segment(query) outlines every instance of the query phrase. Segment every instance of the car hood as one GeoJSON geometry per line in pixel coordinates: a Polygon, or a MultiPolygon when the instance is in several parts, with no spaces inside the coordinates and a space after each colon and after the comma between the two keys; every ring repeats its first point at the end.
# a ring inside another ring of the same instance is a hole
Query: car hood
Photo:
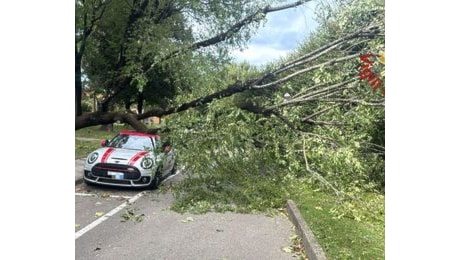
{"type": "Polygon", "coordinates": [[[125,149],[109,147],[105,147],[97,150],[99,154],[98,161],[104,163],[117,163],[124,164],[133,165],[137,162],[140,162],[143,157],[147,155],[147,156],[152,157],[152,153],[146,151],[125,149]]]}

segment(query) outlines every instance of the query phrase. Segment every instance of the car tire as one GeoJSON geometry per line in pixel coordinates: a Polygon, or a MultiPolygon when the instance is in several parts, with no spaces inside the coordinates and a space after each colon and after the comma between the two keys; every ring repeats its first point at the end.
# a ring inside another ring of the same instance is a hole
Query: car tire
{"type": "Polygon", "coordinates": [[[177,164],[175,163],[169,175],[170,176],[175,175],[177,172],[177,164]]]}
{"type": "Polygon", "coordinates": [[[160,176],[158,172],[157,172],[153,178],[153,179],[149,186],[148,185],[148,189],[153,189],[151,190],[157,189],[159,185],[161,182],[160,176]]]}

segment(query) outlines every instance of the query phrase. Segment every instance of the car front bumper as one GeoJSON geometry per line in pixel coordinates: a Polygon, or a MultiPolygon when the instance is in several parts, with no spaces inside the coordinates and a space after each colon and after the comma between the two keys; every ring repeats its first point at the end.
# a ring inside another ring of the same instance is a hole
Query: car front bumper
{"type": "Polygon", "coordinates": [[[153,180],[151,176],[141,176],[137,179],[133,180],[134,179],[119,179],[111,177],[107,177],[95,176],[90,172],[92,171],[84,170],[84,180],[87,182],[91,183],[111,186],[126,187],[147,187],[151,184],[152,180],[153,180]]]}

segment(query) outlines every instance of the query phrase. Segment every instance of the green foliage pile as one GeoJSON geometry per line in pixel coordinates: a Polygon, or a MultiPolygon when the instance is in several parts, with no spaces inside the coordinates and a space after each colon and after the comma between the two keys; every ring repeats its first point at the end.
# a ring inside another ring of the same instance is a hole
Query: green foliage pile
{"type": "Polygon", "coordinates": [[[298,192],[291,198],[296,202],[297,206],[329,259],[384,259],[384,244],[385,228],[383,216],[384,208],[384,196],[377,194],[366,194],[366,199],[362,202],[349,205],[337,203],[335,197],[317,190],[308,185],[302,185],[303,187],[296,190],[298,192]],[[352,210],[357,218],[351,218],[337,213],[339,207],[347,207],[348,211],[352,210]]]}
{"type": "MultiPolygon", "coordinates": [[[[172,209],[182,212],[232,211],[243,212],[279,210],[285,206],[286,199],[293,198],[303,209],[304,217],[311,219],[314,231],[326,248],[327,254],[333,258],[358,259],[383,259],[384,234],[385,154],[385,116],[384,105],[368,105],[383,100],[382,94],[374,92],[365,80],[352,83],[342,93],[344,97],[360,99],[360,102],[337,102],[313,101],[285,107],[279,113],[292,122],[290,126],[275,116],[250,112],[250,107],[268,107],[286,101],[285,92],[293,96],[308,92],[311,86],[324,83],[340,82],[357,76],[360,64],[358,58],[340,64],[322,68],[296,78],[274,90],[259,90],[249,91],[171,116],[166,123],[171,130],[170,134],[179,152],[180,163],[184,166],[184,173],[189,177],[173,190],[177,199],[172,209]],[[315,118],[316,122],[326,122],[329,124],[309,124],[301,118],[324,110],[328,110],[315,118]]],[[[284,62],[294,59],[353,30],[372,23],[383,23],[384,2],[377,0],[351,0],[347,1],[336,1],[334,5],[320,4],[318,8],[319,30],[284,62]]],[[[226,82],[230,84],[236,79],[243,81],[261,72],[245,64],[228,66],[209,78],[219,78],[219,84],[215,84],[210,80],[206,87],[196,89],[197,97],[205,93],[211,93],[226,82]]],[[[326,54],[321,61],[356,53],[364,54],[384,51],[384,36],[365,41],[352,43],[348,48],[326,54]]]]}
{"type": "MultiPolygon", "coordinates": [[[[250,188],[251,183],[262,183],[268,187],[267,193],[259,192],[253,193],[253,200],[258,200],[257,196],[263,196],[262,200],[281,201],[287,196],[282,190],[286,180],[296,180],[307,179],[325,191],[330,192],[336,191],[340,201],[354,203],[360,200],[363,194],[371,193],[384,194],[385,183],[384,172],[384,106],[373,106],[362,103],[331,103],[314,101],[289,107],[281,111],[282,115],[294,122],[296,129],[272,115],[256,114],[248,111],[245,107],[255,106],[265,107],[285,101],[284,93],[288,93],[292,96],[306,91],[314,84],[346,79],[357,75],[360,63],[356,59],[340,65],[341,70],[334,67],[321,69],[297,78],[275,90],[261,90],[249,91],[171,116],[168,120],[168,126],[171,130],[171,137],[175,140],[182,162],[191,178],[183,183],[184,190],[202,189],[204,194],[220,194],[207,186],[213,184],[218,189],[230,187],[236,183],[250,188]],[[329,109],[315,120],[333,123],[325,125],[304,123],[300,120],[303,116],[312,114],[325,109],[329,109]],[[326,182],[317,179],[315,173],[323,178],[326,182]]],[[[320,24],[318,32],[301,46],[297,53],[288,59],[293,59],[354,29],[382,19],[384,10],[383,1],[373,0],[355,0],[353,1],[337,1],[336,5],[320,5],[318,17],[320,24]]],[[[238,80],[244,80],[259,72],[255,69],[243,64],[227,66],[224,71],[216,72],[220,79],[218,86],[238,80]]],[[[374,92],[366,83],[361,81],[342,91],[347,97],[360,96],[370,101],[381,98],[380,93],[374,92]]],[[[365,53],[370,52],[375,53],[384,47],[384,38],[376,38],[359,45],[359,52],[365,53]]],[[[195,92],[198,97],[216,90],[211,83],[195,92]]],[[[188,203],[192,206],[200,201],[201,195],[182,204],[181,209],[188,203]]],[[[339,57],[345,53],[341,51],[329,54],[324,59],[339,57]]],[[[248,209],[261,208],[248,202],[248,209]]],[[[239,188],[234,190],[235,194],[245,194],[239,188]]],[[[282,205],[274,202],[274,208],[282,205]]],[[[180,198],[187,199],[183,193],[180,198]]]]}

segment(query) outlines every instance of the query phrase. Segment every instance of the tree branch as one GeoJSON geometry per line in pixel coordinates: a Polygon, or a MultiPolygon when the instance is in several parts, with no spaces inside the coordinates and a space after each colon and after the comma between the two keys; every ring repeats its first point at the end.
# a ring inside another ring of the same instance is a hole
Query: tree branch
{"type": "Polygon", "coordinates": [[[304,135],[308,135],[313,136],[318,138],[327,140],[331,141],[333,145],[337,146],[340,144],[335,139],[320,135],[309,132],[305,133],[304,134],[304,135]]]}
{"type": "MultiPolygon", "coordinates": [[[[317,90],[307,94],[284,102],[277,105],[272,106],[266,109],[272,109],[284,107],[289,105],[293,105],[306,102],[313,97],[324,93],[331,94],[336,91],[340,90],[343,87],[349,84],[358,80],[360,79],[356,77],[339,83],[337,83],[326,88],[317,90]]],[[[321,84],[321,86],[327,85],[325,84],[321,84]]]]}
{"type": "Polygon", "coordinates": [[[303,151],[304,159],[306,167],[306,170],[311,173],[314,178],[320,181],[320,182],[334,191],[338,197],[343,197],[343,193],[342,192],[338,190],[322,176],[318,173],[310,169],[306,153],[306,141],[304,135],[303,138],[303,151]]]}
{"type": "Polygon", "coordinates": [[[306,120],[303,120],[301,121],[312,125],[331,125],[336,126],[341,125],[345,125],[345,124],[338,122],[334,121],[330,122],[322,121],[317,121],[310,119],[306,120]]]}
{"type": "Polygon", "coordinates": [[[177,56],[186,51],[191,51],[210,46],[226,40],[231,37],[245,26],[257,20],[259,15],[263,14],[264,15],[271,12],[274,12],[291,8],[296,7],[312,0],[304,0],[302,1],[298,1],[293,3],[275,7],[266,6],[266,7],[258,9],[257,11],[238,22],[225,31],[212,37],[208,39],[193,43],[186,47],[178,50],[173,51],[166,55],[162,57],[156,62],[155,62],[150,65],[150,69],[154,67],[156,64],[177,56]]]}
{"type": "Polygon", "coordinates": [[[323,63],[302,69],[288,75],[283,78],[280,79],[273,82],[258,86],[254,86],[255,89],[260,89],[270,87],[274,85],[283,83],[301,74],[303,74],[313,70],[318,69],[324,66],[331,65],[337,63],[342,62],[353,59],[359,56],[361,54],[355,54],[351,55],[339,58],[336,58],[323,63]]]}
{"type": "Polygon", "coordinates": [[[384,101],[378,102],[367,102],[363,100],[349,99],[343,99],[337,98],[335,99],[329,99],[325,100],[321,99],[310,99],[310,101],[314,101],[333,102],[339,102],[356,104],[360,104],[368,106],[379,106],[383,107],[385,106],[384,101]]]}
{"type": "Polygon", "coordinates": [[[344,104],[336,104],[334,105],[329,107],[322,110],[316,112],[308,116],[301,119],[301,122],[306,121],[312,119],[312,118],[320,115],[325,113],[330,110],[336,107],[343,105],[344,104]]]}
{"type": "Polygon", "coordinates": [[[380,28],[373,25],[369,25],[362,28],[353,33],[347,35],[334,41],[319,48],[314,51],[307,54],[285,64],[278,70],[273,72],[274,74],[278,74],[282,72],[292,68],[312,61],[331,51],[335,49],[344,43],[355,38],[362,37],[363,32],[367,32],[371,34],[375,34],[379,32],[380,28]]]}

